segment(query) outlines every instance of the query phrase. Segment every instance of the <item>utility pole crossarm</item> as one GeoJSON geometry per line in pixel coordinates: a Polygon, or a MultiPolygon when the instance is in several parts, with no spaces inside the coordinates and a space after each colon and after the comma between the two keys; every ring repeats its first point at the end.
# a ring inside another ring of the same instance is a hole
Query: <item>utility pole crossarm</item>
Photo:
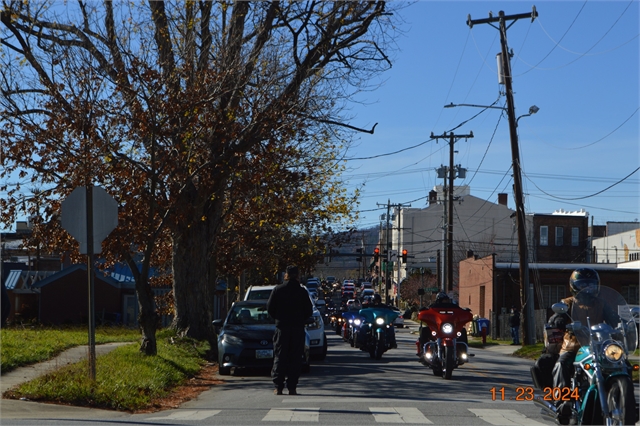
{"type": "Polygon", "coordinates": [[[518,14],[505,16],[503,11],[500,11],[498,17],[493,17],[490,12],[489,18],[480,19],[472,20],[470,15],[468,15],[467,24],[471,29],[475,24],[483,24],[487,23],[490,24],[495,22],[499,22],[501,19],[517,21],[518,19],[531,18],[532,23],[538,15],[535,5],[532,8],[532,12],[528,13],[518,14]]]}

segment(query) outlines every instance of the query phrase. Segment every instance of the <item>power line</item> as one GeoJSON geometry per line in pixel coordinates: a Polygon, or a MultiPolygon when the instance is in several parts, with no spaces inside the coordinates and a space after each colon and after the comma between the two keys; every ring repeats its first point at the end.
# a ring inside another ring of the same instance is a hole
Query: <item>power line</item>
{"type": "Polygon", "coordinates": [[[598,195],[623,182],[631,176],[640,170],[640,166],[633,171],[629,174],[615,183],[602,190],[592,194],[586,196],[580,197],[568,198],[558,197],[551,194],[543,190],[532,180],[525,174],[525,175],[530,182],[533,183],[536,188],[546,195],[556,199],[562,200],[566,200],[571,201],[584,199],[593,197],[598,195]]]}

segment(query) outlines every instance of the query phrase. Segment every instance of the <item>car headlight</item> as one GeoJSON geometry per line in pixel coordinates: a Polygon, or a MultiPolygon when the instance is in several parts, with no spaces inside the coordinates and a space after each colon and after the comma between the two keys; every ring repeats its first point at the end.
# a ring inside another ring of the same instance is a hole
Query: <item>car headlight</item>
{"type": "Polygon", "coordinates": [[[223,338],[223,342],[230,345],[242,345],[243,343],[242,339],[239,338],[235,336],[227,334],[225,334],[223,338]]]}
{"type": "Polygon", "coordinates": [[[360,319],[356,319],[353,321],[356,326],[360,326],[362,321],[360,319]]]}
{"type": "Polygon", "coordinates": [[[617,344],[611,343],[604,348],[604,352],[605,356],[609,361],[614,362],[620,360],[624,352],[622,348],[622,347],[617,344]]]}
{"type": "Polygon", "coordinates": [[[444,323],[441,328],[442,332],[446,334],[451,334],[453,331],[453,325],[449,323],[444,323]]]}
{"type": "Polygon", "coordinates": [[[322,321],[321,316],[317,315],[319,316],[314,315],[313,318],[314,322],[312,325],[308,325],[307,328],[308,329],[317,329],[321,328],[322,324],[322,321]]]}
{"type": "Polygon", "coordinates": [[[379,325],[383,325],[385,322],[384,318],[378,317],[377,319],[376,317],[375,323],[379,325]]]}

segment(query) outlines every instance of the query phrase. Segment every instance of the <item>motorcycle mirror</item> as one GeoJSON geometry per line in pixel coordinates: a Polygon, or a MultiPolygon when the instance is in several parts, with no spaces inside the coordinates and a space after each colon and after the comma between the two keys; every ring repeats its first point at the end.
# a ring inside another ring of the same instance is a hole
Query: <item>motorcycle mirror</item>
{"type": "Polygon", "coordinates": [[[554,313],[561,314],[565,314],[567,313],[569,308],[567,307],[569,306],[564,303],[560,302],[552,305],[552,309],[554,313]]]}

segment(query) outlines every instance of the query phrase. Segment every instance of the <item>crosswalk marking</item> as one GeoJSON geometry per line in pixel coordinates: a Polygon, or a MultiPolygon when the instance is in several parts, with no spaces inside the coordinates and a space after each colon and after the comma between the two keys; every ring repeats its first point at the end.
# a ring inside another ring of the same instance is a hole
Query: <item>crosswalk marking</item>
{"type": "Polygon", "coordinates": [[[483,420],[493,425],[500,425],[498,426],[511,425],[531,426],[538,425],[545,425],[547,424],[535,421],[514,410],[477,409],[467,409],[483,420]]]}
{"type": "Polygon", "coordinates": [[[423,424],[434,424],[429,420],[415,407],[370,407],[369,409],[378,423],[400,423],[423,424]]]}
{"type": "Polygon", "coordinates": [[[145,418],[144,421],[169,420],[203,420],[209,417],[211,417],[221,412],[221,410],[179,410],[171,414],[164,416],[153,417],[145,418]]]}
{"type": "Polygon", "coordinates": [[[262,420],[263,421],[288,422],[288,421],[307,422],[319,422],[319,412],[320,408],[272,408],[262,420]]]}

